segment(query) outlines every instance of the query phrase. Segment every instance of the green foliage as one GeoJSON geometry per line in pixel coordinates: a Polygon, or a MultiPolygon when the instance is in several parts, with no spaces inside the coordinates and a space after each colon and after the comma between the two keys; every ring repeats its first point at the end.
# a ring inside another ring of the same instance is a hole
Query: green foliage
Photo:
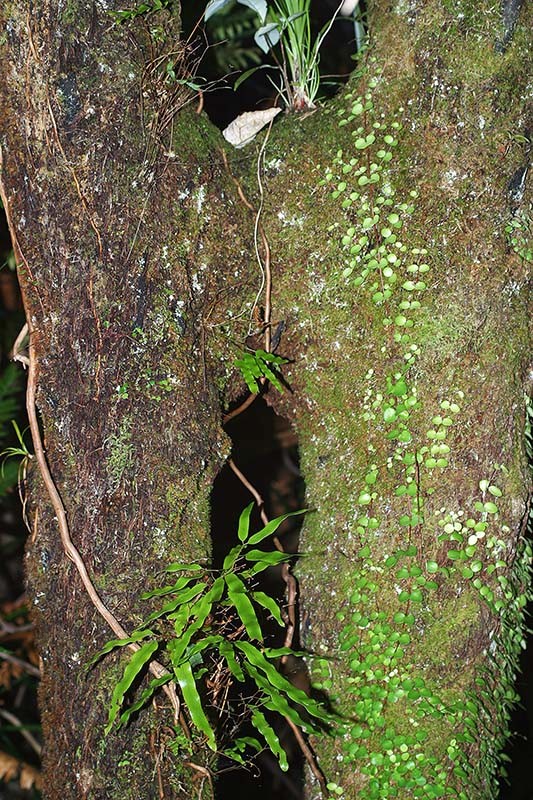
{"type": "Polygon", "coordinates": [[[256,40],[266,53],[279,42],[282,57],[286,62],[290,78],[282,72],[285,90],[284,98],[288,106],[298,110],[313,108],[320,84],[319,61],[319,51],[324,37],[322,32],[313,43],[310,21],[310,0],[274,0],[267,19],[267,24],[257,31],[256,40]]]}
{"type": "MultiPolygon", "coordinates": [[[[257,69],[274,69],[279,73],[281,81],[279,87],[273,80],[272,82],[288,108],[297,111],[314,108],[320,85],[319,63],[321,46],[338,13],[338,8],[332,18],[324,27],[315,38],[312,33],[310,16],[311,0],[272,0],[268,6],[266,0],[236,0],[240,3],[254,10],[257,14],[261,23],[254,36],[257,46],[266,54],[271,51],[277,66],[261,65],[248,70],[235,85],[236,87],[257,69]]],[[[204,17],[206,21],[230,5],[233,0],[211,0],[207,5],[204,17]]]]}
{"type": "MultiPolygon", "coordinates": [[[[320,184],[334,203],[332,232],[340,229],[339,243],[345,258],[336,278],[372,312],[373,329],[381,332],[383,359],[359,378],[363,421],[368,424],[368,462],[361,476],[352,531],[357,541],[345,602],[337,614],[341,627],[336,655],[344,671],[345,711],[355,722],[341,741],[343,768],[364,776],[360,800],[379,800],[383,798],[494,797],[501,772],[501,755],[508,732],[509,710],[518,699],[513,685],[524,634],[524,610],[529,594],[532,553],[529,543],[519,542],[515,560],[510,564],[509,543],[511,532],[504,519],[507,471],[503,465],[493,465],[488,475],[480,475],[468,494],[474,496],[461,507],[458,501],[448,509],[430,499],[442,486],[442,471],[453,469],[455,429],[469,401],[465,393],[453,385],[435,387],[435,407],[431,407],[417,385],[418,365],[425,342],[418,329],[419,312],[425,306],[432,257],[424,247],[407,247],[405,233],[418,195],[413,190],[406,198],[396,198],[393,161],[402,125],[375,112],[372,92],[376,80],[367,78],[364,95],[346,94],[346,106],[335,111],[339,127],[350,126],[353,145],[337,151],[320,184]],[[492,636],[484,667],[469,675],[460,686],[442,680],[437,665],[450,664],[459,646],[450,639],[466,640],[465,632],[481,624],[490,619],[492,636]],[[423,634],[425,663],[420,663],[417,640],[423,634]],[[394,587],[384,604],[384,590],[394,587]]],[[[316,662],[317,687],[329,691],[333,688],[330,662],[316,662]]],[[[329,782],[330,797],[342,795],[342,787],[329,782]]]]}
{"type": "Polygon", "coordinates": [[[158,647],[158,643],[153,641],[149,641],[140,646],[133,654],[124,671],[122,678],[114,688],[109,711],[109,719],[105,731],[108,734],[123,703],[125,695],[130,688],[134,680],[142,669],[151,659],[158,647]]]}
{"type": "Polygon", "coordinates": [[[252,353],[243,353],[241,357],[234,362],[236,366],[240,371],[249,389],[253,393],[259,393],[260,382],[265,379],[270,381],[281,394],[284,390],[275,368],[287,363],[287,359],[278,356],[260,349],[252,353]]]}
{"type": "Polygon", "coordinates": [[[530,216],[524,211],[519,210],[513,216],[505,228],[509,243],[513,250],[525,261],[533,263],[533,222],[530,216]]]}
{"type": "Polygon", "coordinates": [[[0,455],[6,458],[13,457],[19,457],[23,459],[31,458],[31,454],[28,449],[23,437],[24,436],[15,420],[11,420],[12,424],[18,444],[18,445],[7,447],[0,455]]]}
{"type": "Polygon", "coordinates": [[[173,0],[150,0],[147,2],[143,2],[132,8],[119,11],[108,11],[109,15],[118,23],[122,23],[129,22],[140,16],[147,15],[165,9],[170,9],[173,3],[173,0]]]}
{"type": "MultiPolygon", "coordinates": [[[[284,624],[279,606],[273,598],[253,588],[255,576],[269,567],[289,560],[285,553],[255,548],[275,532],[284,520],[304,511],[291,512],[276,518],[254,534],[250,534],[251,503],[241,514],[238,527],[238,544],[229,551],[218,575],[196,563],[176,563],[169,566],[166,572],[180,575],[174,583],[146,592],[141,599],[163,601],[134,632],[130,639],[109,641],[93,661],[132,642],[145,641],[129,660],[113,692],[106,734],[118,718],[118,727],[125,725],[133,714],[145,705],[159,686],[171,679],[170,674],[151,682],[134,704],[125,707],[126,697],[135,681],[143,673],[157,651],[159,659],[167,663],[180,692],[192,726],[213,751],[217,748],[214,718],[231,715],[231,709],[222,709],[218,698],[226,696],[230,683],[252,682],[256,688],[255,696],[246,703],[251,722],[284,769],[288,767],[286,755],[261,709],[266,709],[286,717],[309,733],[328,729],[336,719],[323,706],[290,683],[276,668],[276,660],[293,652],[286,648],[266,648],[258,612],[259,607],[266,609],[280,627],[284,624]]],[[[256,739],[238,739],[228,754],[240,762],[247,746],[259,749],[260,745],[256,739]]]]}

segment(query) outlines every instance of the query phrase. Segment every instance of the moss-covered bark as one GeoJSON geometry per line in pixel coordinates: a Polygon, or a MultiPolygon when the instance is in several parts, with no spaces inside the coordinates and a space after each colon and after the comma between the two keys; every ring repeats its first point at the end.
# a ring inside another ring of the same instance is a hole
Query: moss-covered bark
{"type": "MultiPolygon", "coordinates": [[[[46,3],[3,4],[2,87],[1,98],[3,183],[19,257],[19,272],[38,365],[38,399],[50,468],[66,507],[71,534],[105,603],[128,630],[146,611],[138,596],[156,583],[163,567],[172,560],[205,558],[209,553],[209,496],[213,480],[229,451],[221,426],[216,365],[205,346],[207,318],[217,322],[218,302],[228,273],[238,276],[244,262],[240,236],[251,236],[244,208],[223,198],[231,183],[216,152],[220,134],[186,106],[182,88],[174,95],[147,73],[161,53],[171,51],[180,66],[179,23],[168,14],[159,15],[160,31],[154,41],[144,20],[129,28],[112,26],[106,4],[46,3]],[[180,112],[173,129],[162,126],[161,115],[173,103],[180,112]],[[231,238],[231,250],[220,244],[231,238]]],[[[192,752],[174,760],[164,746],[172,739],[172,716],[164,704],[120,734],[102,737],[111,690],[122,661],[115,655],[88,672],[86,664],[111,633],[92,607],[72,565],[64,556],[47,494],[38,485],[31,498],[36,535],[28,553],[27,570],[43,660],[41,698],[46,746],[44,783],[46,798],[107,798],[191,797],[206,775],[183,760],[203,766],[213,758],[193,745],[192,752]]]]}
{"type": "MultiPolygon", "coordinates": [[[[524,7],[507,50],[498,8],[486,2],[373,3],[372,46],[363,70],[325,111],[277,122],[266,145],[262,222],[272,250],[274,320],[287,322],[279,351],[294,360],[286,372],[293,391],[274,401],[297,427],[310,504],[316,508],[305,524],[301,581],[304,644],[319,657],[310,663],[314,679],[347,717],[345,732],[313,742],[323,772],[346,798],[490,797],[519,643],[526,561],[519,537],[525,505],[522,444],[524,380],[529,339],[525,293],[527,266],[507,242],[505,227],[517,209],[507,186],[526,156],[522,141],[532,123],[526,88],[531,8],[524,7]]],[[[179,95],[171,95],[150,69],[159,55],[176,51],[179,20],[163,12],[156,35],[141,17],[127,29],[110,26],[106,3],[42,3],[6,3],[0,14],[6,30],[0,57],[6,83],[0,93],[4,193],[19,250],[20,272],[39,370],[38,400],[52,473],[65,503],[72,534],[105,601],[126,627],[141,619],[140,596],[168,560],[201,558],[209,554],[208,501],[212,480],[229,452],[220,424],[221,404],[241,391],[230,366],[260,282],[254,244],[254,221],[222,163],[220,135],[179,95]]],[[[163,701],[121,734],[102,735],[111,686],[120,667],[118,658],[86,672],[85,663],[109,635],[64,556],[46,496],[36,477],[32,503],[36,534],[27,560],[43,656],[42,706],[46,743],[46,798],[191,797],[213,759],[198,742],[188,756],[169,755],[171,716],[163,701]]],[[[230,165],[253,202],[259,202],[254,144],[230,165]]],[[[528,187],[519,209],[532,200],[528,187]]]]}
{"type": "MultiPolygon", "coordinates": [[[[316,654],[311,669],[319,687],[331,693],[350,722],[336,739],[314,742],[322,769],[340,796],[365,798],[458,796],[471,799],[493,797],[522,632],[521,614],[530,555],[520,538],[527,499],[523,452],[523,400],[530,343],[527,301],[529,266],[510,248],[505,229],[515,209],[508,189],[512,177],[527,161],[529,150],[521,145],[533,119],[525,92],[532,9],[524,9],[508,51],[494,46],[501,38],[499,11],[488,3],[427,4],[373,3],[374,38],[366,70],[315,124],[322,134],[293,148],[280,176],[268,182],[268,223],[277,267],[275,314],[289,321],[285,346],[295,362],[287,373],[295,394],[281,406],[297,425],[310,506],[317,507],[304,526],[302,550],[308,554],[300,567],[305,644],[316,654]],[[299,184],[288,197],[286,186],[299,184]]],[[[522,210],[531,209],[531,187],[520,200],[522,210]]],[[[286,147],[283,133],[268,154],[286,147]]]]}

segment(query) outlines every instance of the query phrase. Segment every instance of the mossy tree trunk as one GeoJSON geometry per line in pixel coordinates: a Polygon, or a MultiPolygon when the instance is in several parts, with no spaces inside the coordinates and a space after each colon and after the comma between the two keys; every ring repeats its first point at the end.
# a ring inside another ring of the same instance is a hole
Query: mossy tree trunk
{"type": "MultiPolygon", "coordinates": [[[[273,321],[286,320],[279,352],[293,360],[285,372],[293,392],[268,396],[297,428],[310,506],[317,508],[304,525],[300,575],[303,644],[318,657],[310,661],[311,675],[349,720],[344,734],[312,741],[323,773],[347,798],[492,797],[520,640],[524,585],[529,561],[520,539],[526,507],[523,438],[528,335],[526,246],[511,247],[506,225],[524,240],[531,189],[525,178],[533,116],[526,93],[533,9],[525,5],[516,21],[489,2],[430,2],[374,2],[370,8],[372,44],[364,69],[329,107],[310,116],[284,118],[271,129],[264,153],[262,224],[271,247],[273,280],[273,321]]],[[[55,2],[6,2],[2,10],[2,187],[15,243],[38,376],[38,402],[52,475],[66,506],[70,532],[102,597],[126,628],[141,620],[140,596],[167,562],[209,556],[209,490],[230,449],[221,424],[222,408],[243,389],[232,367],[235,341],[243,341],[260,280],[254,244],[254,218],[237,194],[233,176],[258,207],[257,161],[263,137],[223,165],[221,134],[153,69],[161,56],[182,63],[178,15],[165,13],[118,28],[109,22],[108,3],[55,2]]],[[[46,798],[190,797],[196,794],[214,760],[201,744],[189,756],[170,755],[172,717],[164,698],[121,733],[102,734],[118,658],[86,672],[86,662],[110,635],[64,554],[47,494],[34,473],[30,501],[34,534],[28,554],[28,586],[35,605],[43,663],[42,697],[46,798]]],[[[308,798],[320,792],[310,779],[308,798]]]]}

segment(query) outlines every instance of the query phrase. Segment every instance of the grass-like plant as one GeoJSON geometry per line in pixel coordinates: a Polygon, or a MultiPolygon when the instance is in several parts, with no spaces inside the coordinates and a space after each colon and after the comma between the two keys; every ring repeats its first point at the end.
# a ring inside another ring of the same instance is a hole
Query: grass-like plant
{"type": "MultiPolygon", "coordinates": [[[[262,24],[255,33],[255,41],[264,53],[272,53],[281,77],[280,85],[275,85],[288,108],[295,111],[302,111],[314,108],[320,84],[319,59],[321,46],[340,10],[340,5],[332,18],[314,39],[311,29],[310,14],[311,0],[272,0],[269,4],[264,0],[236,0],[240,3],[256,11],[262,24]]],[[[210,0],[207,5],[204,17],[206,21],[216,13],[229,4],[233,0],[210,0]]],[[[244,72],[236,83],[236,87],[259,68],[271,69],[271,65],[263,65],[244,72]]]]}

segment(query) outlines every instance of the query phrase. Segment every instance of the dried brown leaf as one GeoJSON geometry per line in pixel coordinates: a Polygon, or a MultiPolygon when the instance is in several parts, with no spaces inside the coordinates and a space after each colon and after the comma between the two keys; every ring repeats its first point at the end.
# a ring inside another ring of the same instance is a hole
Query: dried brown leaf
{"type": "Polygon", "coordinates": [[[17,777],[22,763],[14,757],[0,750],[0,780],[7,782],[17,777]]]}
{"type": "Polygon", "coordinates": [[[41,772],[34,767],[0,750],[0,779],[6,783],[15,779],[18,777],[21,789],[29,789],[33,787],[40,790],[42,786],[41,772]]]}

